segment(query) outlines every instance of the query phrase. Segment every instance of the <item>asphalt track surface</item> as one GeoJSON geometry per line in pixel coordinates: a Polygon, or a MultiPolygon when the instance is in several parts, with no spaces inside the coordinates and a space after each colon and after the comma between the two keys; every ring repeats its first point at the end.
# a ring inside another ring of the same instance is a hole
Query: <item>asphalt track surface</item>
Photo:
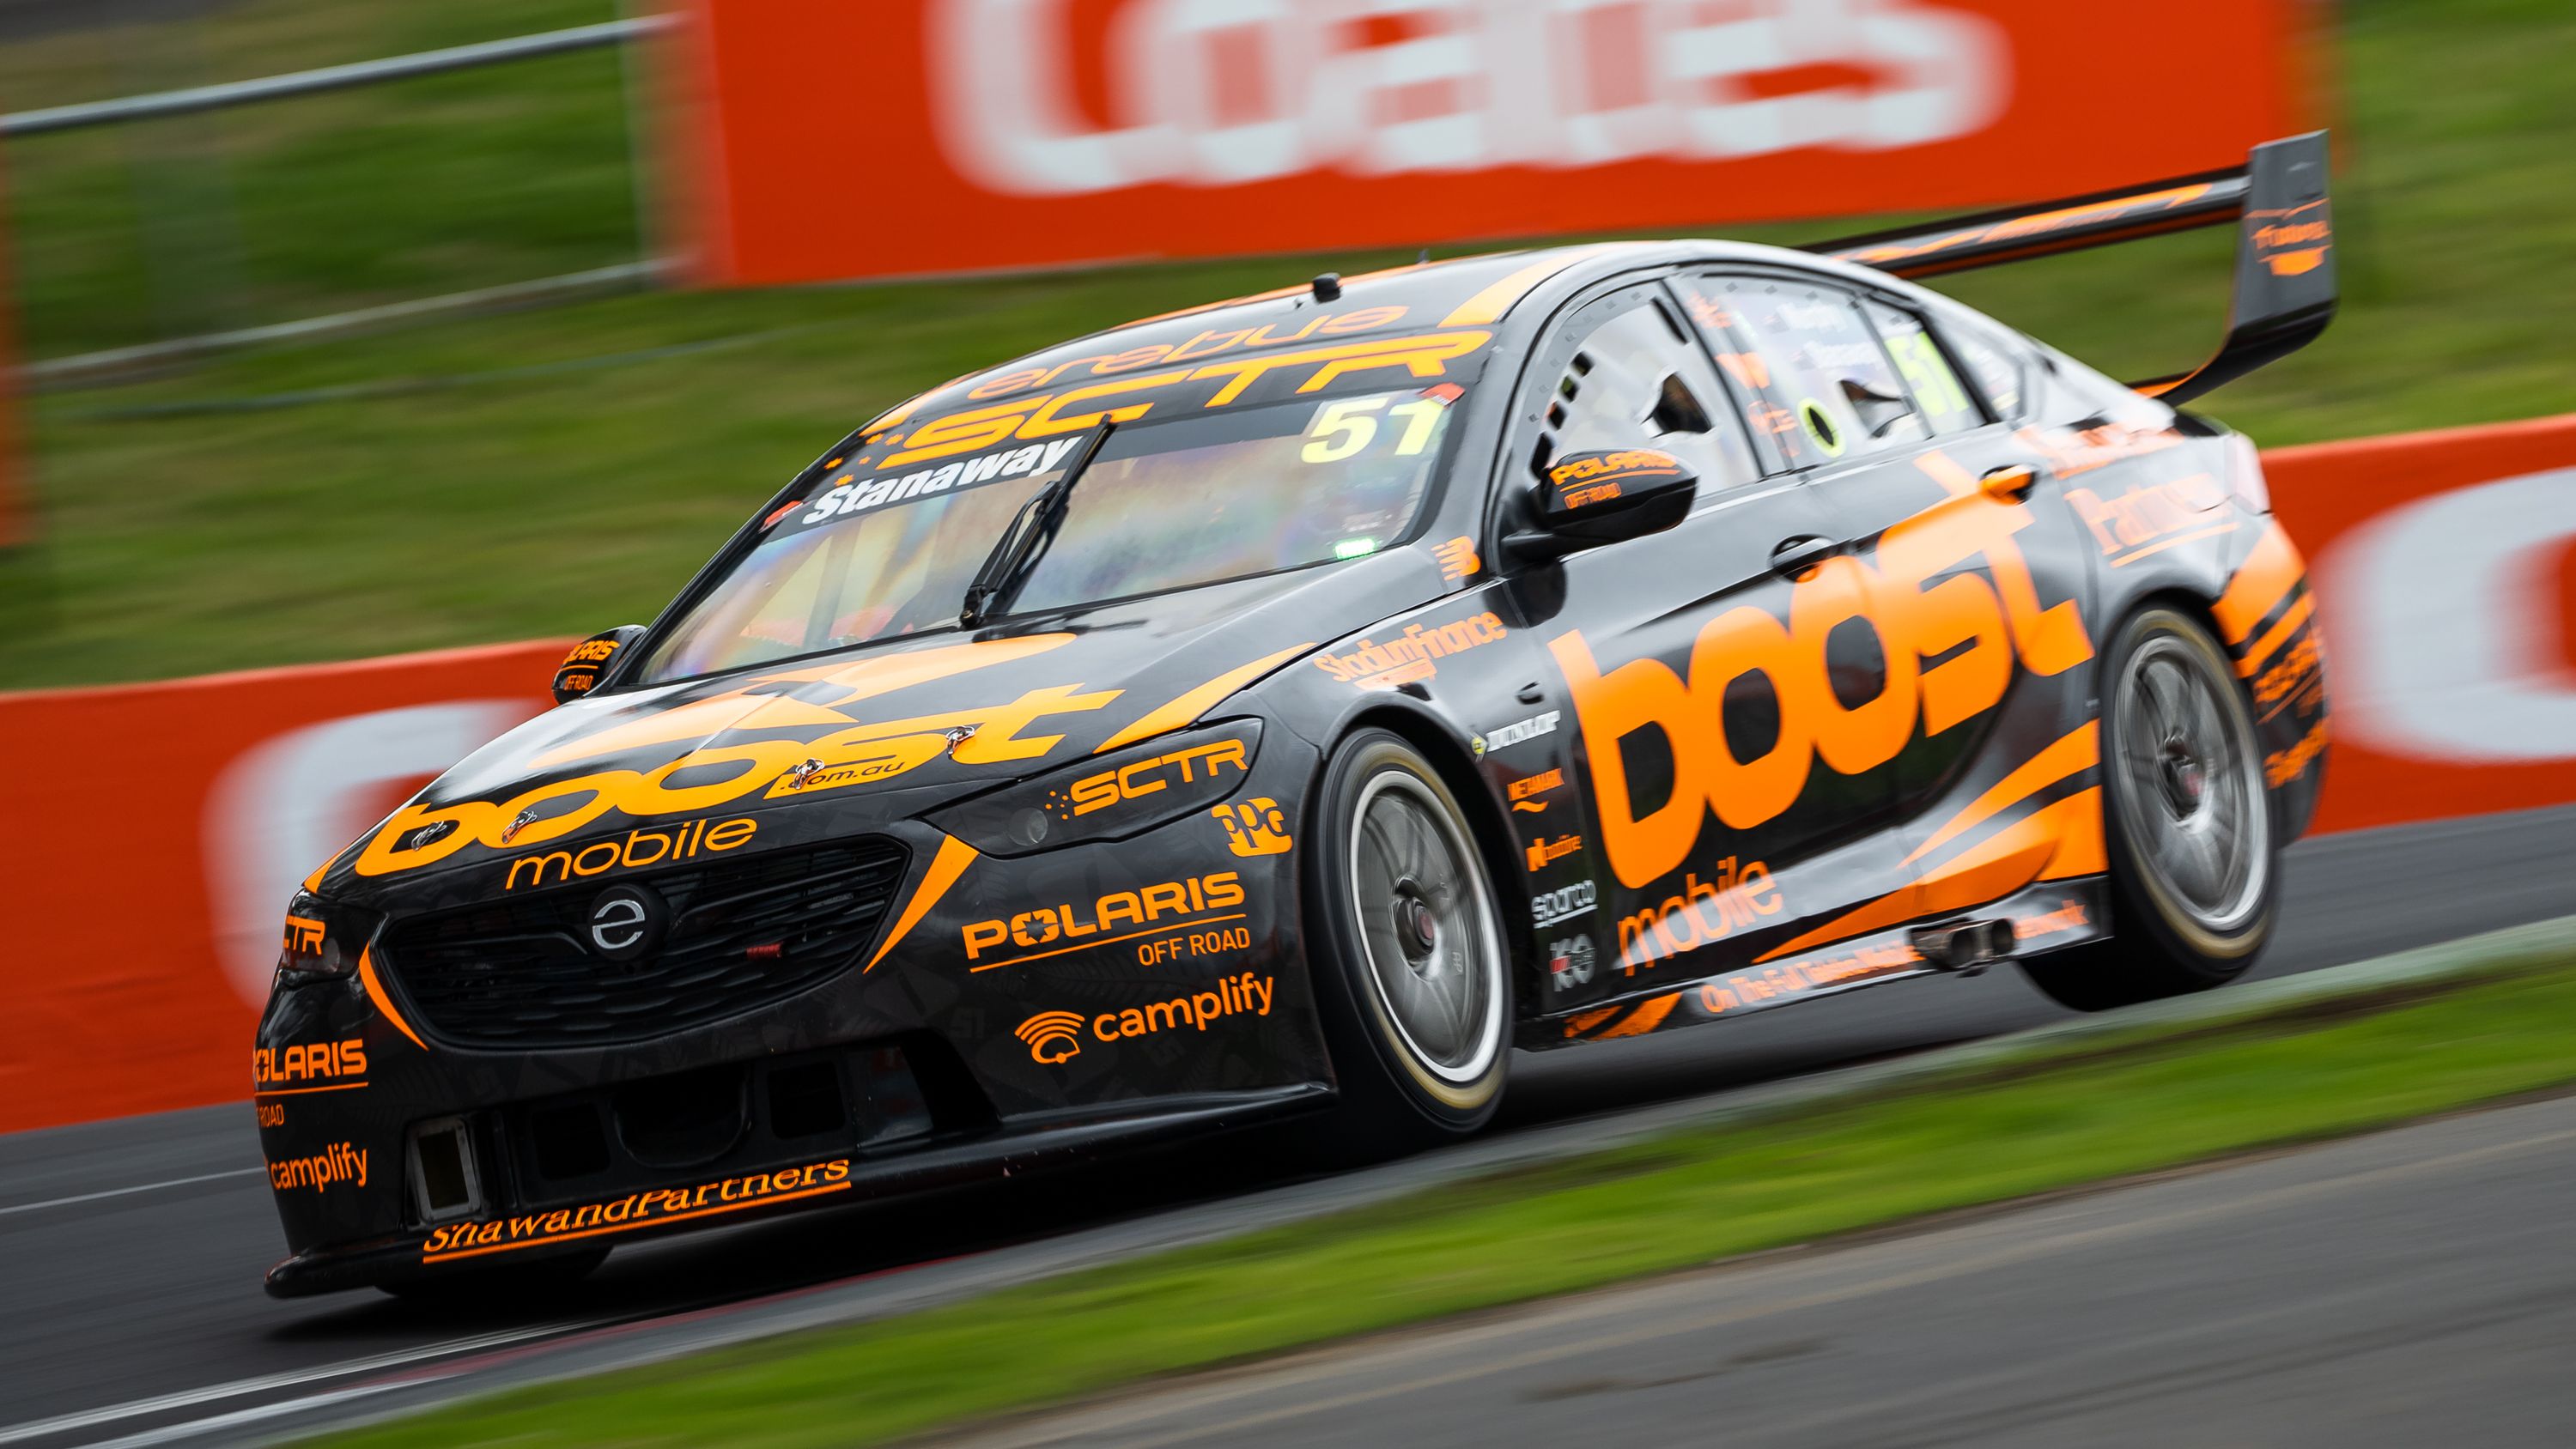
{"type": "Polygon", "coordinates": [[[2576,1441],[2576,1261],[2564,1234],[2576,1205],[2576,1099],[2562,1099],[2418,1125],[2309,1151],[2066,1198],[1874,1241],[1785,1253],[1404,1334],[1380,1336],[1237,1372],[1192,1378],[948,1442],[980,1449],[1120,1449],[1597,1446],[1976,1446],[1980,1449],[2196,1445],[2561,1446],[2576,1441]]]}
{"type": "MultiPolygon", "coordinates": [[[[541,1302],[429,1309],[364,1293],[280,1303],[261,1294],[259,1276],[283,1251],[246,1106],[226,1106],[0,1138],[0,1449],[153,1438],[162,1428],[236,1415],[235,1433],[255,1432],[259,1406],[351,1382],[353,1367],[381,1375],[464,1358],[483,1363],[550,1340],[873,1275],[929,1278],[1073,1233],[1185,1217],[1193,1205],[1277,1184],[1262,1157],[1215,1145],[924,1201],[835,1210],[627,1249],[589,1283],[541,1302]]],[[[1979,977],[1900,983],[1701,1029],[1520,1058],[1500,1132],[1508,1133],[1745,1087],[2065,1019],[2009,969],[1979,977]]],[[[2576,808],[2323,838],[2293,849],[2286,877],[2285,931],[2256,974],[2282,976],[2576,911],[2576,808]]],[[[1923,1352],[1960,1350],[1963,1376],[1996,1353],[1939,1339],[1969,1333],[1967,1321],[1927,1328],[1923,1352]]],[[[2116,1376],[2069,1380],[2069,1414],[2125,1390],[2116,1376]]],[[[2084,1331],[2148,1340],[2175,1328],[2151,1315],[2084,1331]]],[[[2572,1218],[2563,1199],[2542,1216],[2561,1227],[2572,1218]]],[[[2551,1320],[2564,1364],[2569,1319],[2551,1320]]],[[[2319,1219],[2313,1230],[2331,1236],[2342,1219],[2319,1219]]],[[[2551,1158],[2565,1184],[2570,1152],[2551,1158]]],[[[2576,1263],[2553,1238],[2558,1264],[2576,1263]]]]}

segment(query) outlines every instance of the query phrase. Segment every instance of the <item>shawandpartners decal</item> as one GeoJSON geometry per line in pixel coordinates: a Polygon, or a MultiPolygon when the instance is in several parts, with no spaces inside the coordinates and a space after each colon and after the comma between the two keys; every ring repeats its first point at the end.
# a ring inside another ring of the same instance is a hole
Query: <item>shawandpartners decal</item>
{"type": "Polygon", "coordinates": [[[434,1228],[423,1244],[422,1262],[441,1262],[642,1229],[844,1191],[849,1187],[849,1159],[834,1160],[701,1183],[691,1187],[649,1190],[598,1203],[434,1228]]]}

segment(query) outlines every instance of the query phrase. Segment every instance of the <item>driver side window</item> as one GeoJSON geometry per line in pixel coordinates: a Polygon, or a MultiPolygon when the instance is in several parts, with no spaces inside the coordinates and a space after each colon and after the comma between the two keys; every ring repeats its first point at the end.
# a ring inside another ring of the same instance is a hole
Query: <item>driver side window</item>
{"type": "Polygon", "coordinates": [[[1544,404],[1542,429],[1530,459],[1533,474],[1542,477],[1553,460],[1578,452],[1650,447],[1672,454],[1698,474],[1702,500],[1757,479],[1761,471],[1713,367],[1657,293],[1634,292],[1609,300],[1606,318],[1599,302],[1579,313],[1575,322],[1580,338],[1570,355],[1553,348],[1548,355],[1562,363],[1541,381],[1550,389],[1544,404]]]}

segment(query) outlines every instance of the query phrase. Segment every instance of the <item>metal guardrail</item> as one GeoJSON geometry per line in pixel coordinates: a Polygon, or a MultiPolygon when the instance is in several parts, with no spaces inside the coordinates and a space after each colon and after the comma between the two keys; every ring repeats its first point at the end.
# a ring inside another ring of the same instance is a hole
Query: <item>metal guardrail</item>
{"type": "Polygon", "coordinates": [[[672,15],[655,14],[518,37],[228,83],[0,115],[0,137],[14,137],[204,111],[572,51],[618,45],[660,32],[674,23],[672,15]]]}

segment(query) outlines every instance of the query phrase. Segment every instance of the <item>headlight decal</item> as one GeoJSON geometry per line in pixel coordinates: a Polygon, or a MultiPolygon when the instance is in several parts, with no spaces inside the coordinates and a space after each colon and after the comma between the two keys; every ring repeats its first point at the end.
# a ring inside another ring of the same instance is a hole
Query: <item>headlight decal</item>
{"type": "Polygon", "coordinates": [[[428,1050],[426,1042],[401,1014],[373,968],[370,948],[362,948],[358,959],[358,974],[370,1001],[381,1015],[423,1052],[428,1050]]]}
{"type": "Polygon", "coordinates": [[[1147,713],[1119,731],[1093,751],[1097,756],[1192,724],[1208,710],[1255,679],[1315,647],[1310,641],[1267,655],[1219,675],[1147,713]]]}
{"type": "Polygon", "coordinates": [[[937,903],[978,857],[977,849],[954,837],[943,840],[920,884],[863,969],[862,974],[873,969],[937,903]]]}

